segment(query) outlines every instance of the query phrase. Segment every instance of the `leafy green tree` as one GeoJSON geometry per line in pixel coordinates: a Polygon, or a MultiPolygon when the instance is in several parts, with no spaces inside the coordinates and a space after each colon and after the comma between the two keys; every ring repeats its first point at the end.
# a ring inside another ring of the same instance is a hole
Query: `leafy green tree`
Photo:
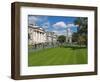
{"type": "Polygon", "coordinates": [[[60,43],[64,43],[66,41],[66,37],[64,35],[60,35],[58,38],[58,40],[60,43]]]}
{"type": "Polygon", "coordinates": [[[77,28],[77,40],[80,45],[85,44],[87,47],[87,25],[88,21],[86,17],[81,17],[77,18],[74,22],[75,24],[76,25],[80,26],[77,28]]]}
{"type": "Polygon", "coordinates": [[[78,33],[74,32],[76,33],[73,33],[72,38],[72,42],[78,42],[78,33]]]}

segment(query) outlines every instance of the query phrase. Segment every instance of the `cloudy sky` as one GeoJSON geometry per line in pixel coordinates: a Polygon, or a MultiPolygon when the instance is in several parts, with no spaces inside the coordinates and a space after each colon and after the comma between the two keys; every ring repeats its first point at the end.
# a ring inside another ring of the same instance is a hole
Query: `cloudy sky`
{"type": "Polygon", "coordinates": [[[39,26],[43,28],[47,31],[54,32],[59,35],[66,35],[66,31],[69,27],[72,32],[77,32],[77,27],[74,23],[74,21],[78,18],[76,17],[70,17],[56,16],[42,16],[32,15],[28,15],[28,24],[34,24],[34,23],[39,26]]]}

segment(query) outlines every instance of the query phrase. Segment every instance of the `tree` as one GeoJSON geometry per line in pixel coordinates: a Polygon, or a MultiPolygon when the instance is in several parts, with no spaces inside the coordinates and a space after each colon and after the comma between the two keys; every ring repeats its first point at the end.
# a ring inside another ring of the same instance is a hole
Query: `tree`
{"type": "Polygon", "coordinates": [[[77,18],[74,22],[76,26],[77,25],[80,27],[77,27],[77,33],[78,37],[77,35],[78,42],[80,45],[84,43],[87,47],[87,23],[88,21],[86,17],[81,17],[77,18]],[[81,41],[81,39],[82,39],[82,40],[81,41]]]}
{"type": "Polygon", "coordinates": [[[74,42],[78,42],[78,33],[74,32],[72,36],[72,41],[74,42]]]}
{"type": "Polygon", "coordinates": [[[58,38],[58,42],[62,43],[61,44],[65,42],[66,41],[66,37],[64,35],[60,35],[58,38]]]}

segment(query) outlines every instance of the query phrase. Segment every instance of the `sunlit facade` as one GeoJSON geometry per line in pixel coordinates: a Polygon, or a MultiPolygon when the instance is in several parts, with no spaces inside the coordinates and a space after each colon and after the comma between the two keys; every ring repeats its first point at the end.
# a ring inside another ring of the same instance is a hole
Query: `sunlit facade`
{"type": "Polygon", "coordinates": [[[29,45],[33,45],[42,43],[46,43],[50,44],[58,42],[57,41],[57,35],[53,32],[44,32],[46,31],[42,28],[38,26],[29,25],[28,28],[28,43],[29,45]]]}

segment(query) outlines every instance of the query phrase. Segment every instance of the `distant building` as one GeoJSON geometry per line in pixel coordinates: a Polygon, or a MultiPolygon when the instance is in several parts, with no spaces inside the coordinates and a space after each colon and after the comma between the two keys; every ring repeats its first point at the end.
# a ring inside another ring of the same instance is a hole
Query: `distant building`
{"type": "Polygon", "coordinates": [[[50,44],[49,45],[57,43],[57,35],[53,32],[46,32],[46,42],[50,44]]]}
{"type": "Polygon", "coordinates": [[[70,28],[67,28],[66,42],[68,43],[72,43],[72,32],[70,28]]]}
{"type": "Polygon", "coordinates": [[[55,44],[57,41],[57,35],[53,32],[44,32],[46,31],[42,28],[38,26],[34,25],[29,25],[28,28],[28,43],[29,45],[33,45],[41,43],[45,43],[50,44],[48,45],[55,44]]]}

